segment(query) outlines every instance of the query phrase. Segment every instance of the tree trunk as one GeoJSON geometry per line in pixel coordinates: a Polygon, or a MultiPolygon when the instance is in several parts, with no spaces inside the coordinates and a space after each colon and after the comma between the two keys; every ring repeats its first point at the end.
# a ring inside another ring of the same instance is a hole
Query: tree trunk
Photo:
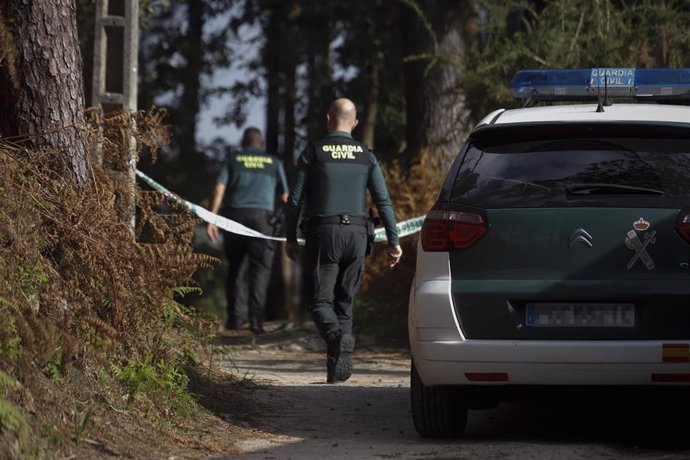
{"type": "Polygon", "coordinates": [[[323,137],[326,133],[326,114],[334,96],[333,80],[330,53],[330,46],[333,36],[332,12],[328,4],[318,4],[314,2],[305,1],[302,27],[306,32],[306,59],[309,78],[308,85],[309,99],[307,109],[307,135],[309,139],[317,139],[323,137]]]}
{"type": "MultiPolygon", "coordinates": [[[[659,19],[656,25],[656,34],[654,50],[655,66],[659,68],[663,68],[668,66],[668,57],[669,53],[668,38],[667,26],[663,20],[659,19]]],[[[658,8],[659,13],[658,14],[660,18],[665,16],[667,13],[667,5],[665,0],[662,0],[657,3],[656,8],[658,8]]]]}
{"type": "Polygon", "coordinates": [[[295,71],[298,59],[297,50],[299,44],[296,39],[296,20],[301,13],[298,0],[290,1],[268,2],[263,6],[268,12],[268,19],[265,29],[266,42],[262,50],[262,58],[267,86],[266,123],[266,149],[274,153],[283,154],[286,165],[291,164],[295,136],[294,132],[295,124],[294,115],[295,71]]]}
{"type": "Polygon", "coordinates": [[[188,162],[194,164],[197,154],[195,134],[198,115],[200,107],[200,77],[202,68],[203,50],[203,3],[196,0],[187,0],[188,25],[185,49],[183,51],[186,64],[184,72],[188,77],[184,79],[184,88],[181,100],[178,124],[178,142],[181,162],[186,165],[188,162]]]}
{"type": "Polygon", "coordinates": [[[273,153],[278,153],[279,147],[280,116],[281,104],[280,96],[281,84],[281,52],[283,51],[281,34],[282,30],[280,22],[285,20],[282,14],[280,6],[269,9],[268,22],[265,29],[265,35],[266,41],[262,51],[262,58],[265,69],[265,75],[267,87],[266,118],[266,130],[265,137],[267,150],[273,153]]]}
{"type": "Polygon", "coordinates": [[[374,145],[375,131],[378,113],[379,96],[380,88],[380,66],[377,61],[372,67],[371,76],[371,83],[369,91],[364,122],[362,138],[363,142],[371,149],[374,149],[374,145]]]}
{"type": "Polygon", "coordinates": [[[411,158],[427,150],[440,161],[441,167],[447,167],[458,152],[467,131],[467,117],[463,94],[458,91],[461,81],[462,58],[464,51],[463,29],[466,21],[472,14],[470,2],[459,2],[452,0],[424,0],[418,2],[431,26],[433,35],[425,28],[421,19],[410,7],[405,10],[404,45],[406,58],[414,58],[404,66],[407,121],[406,137],[407,143],[406,155],[411,158]],[[422,55],[427,55],[428,58],[416,59],[422,55]]]}
{"type": "Polygon", "coordinates": [[[295,132],[296,124],[295,115],[296,91],[296,80],[295,76],[296,70],[296,60],[290,69],[286,69],[284,95],[284,157],[283,159],[286,172],[291,172],[296,160],[295,155],[300,152],[295,152],[295,147],[296,137],[295,132]]]}
{"type": "Polygon", "coordinates": [[[17,86],[11,84],[10,73],[6,67],[0,68],[0,133],[16,142],[21,140],[21,145],[30,148],[47,147],[58,151],[62,156],[65,166],[77,184],[82,185],[88,181],[88,170],[86,140],[84,133],[84,106],[82,64],[77,33],[75,5],[73,0],[11,0],[3,3],[1,13],[12,29],[14,43],[2,42],[0,47],[14,47],[13,53],[16,57],[17,86]]]}
{"type": "Polygon", "coordinates": [[[201,104],[201,76],[204,63],[204,57],[205,47],[203,39],[203,29],[205,21],[204,10],[205,2],[194,0],[186,0],[180,13],[186,12],[187,29],[181,42],[179,52],[183,57],[185,65],[177,70],[175,77],[178,79],[182,94],[169,114],[175,141],[174,145],[178,153],[175,165],[169,165],[169,172],[165,174],[170,186],[185,198],[193,202],[199,202],[207,197],[207,190],[197,184],[206,184],[209,179],[207,175],[205,157],[199,153],[196,140],[197,125],[201,104]]]}

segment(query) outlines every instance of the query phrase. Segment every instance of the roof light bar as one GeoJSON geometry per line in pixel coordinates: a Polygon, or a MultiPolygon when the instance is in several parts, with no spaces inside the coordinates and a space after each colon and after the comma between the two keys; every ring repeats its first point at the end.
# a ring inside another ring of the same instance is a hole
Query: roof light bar
{"type": "Polygon", "coordinates": [[[655,100],[672,99],[690,99],[690,68],[637,69],[633,68],[593,68],[589,69],[557,70],[523,70],[518,72],[510,82],[509,87],[514,96],[519,99],[542,100],[595,100],[606,92],[608,96],[655,100]]]}

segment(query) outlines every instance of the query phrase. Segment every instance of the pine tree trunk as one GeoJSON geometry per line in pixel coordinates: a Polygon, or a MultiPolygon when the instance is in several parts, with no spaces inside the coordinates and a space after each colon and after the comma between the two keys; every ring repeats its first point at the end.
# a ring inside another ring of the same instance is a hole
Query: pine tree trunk
{"type": "Polygon", "coordinates": [[[372,67],[371,78],[371,83],[369,91],[363,129],[362,140],[370,149],[374,149],[374,144],[375,134],[378,112],[380,88],[380,67],[378,62],[372,67]]]}
{"type": "MultiPolygon", "coordinates": [[[[332,12],[327,4],[322,4],[305,10],[303,27],[306,31],[306,40],[307,66],[309,78],[308,85],[309,99],[307,109],[307,136],[311,141],[322,137],[326,134],[326,114],[331,103],[335,96],[330,55],[330,45],[333,35],[332,12]]],[[[307,7],[310,2],[305,2],[307,7]]]]}
{"type": "Polygon", "coordinates": [[[265,137],[267,150],[273,153],[278,153],[279,147],[280,122],[281,100],[280,94],[281,86],[281,74],[282,32],[280,22],[284,20],[280,6],[277,8],[269,9],[269,16],[265,34],[266,42],[262,51],[265,70],[267,88],[266,115],[266,130],[265,137]]]}
{"type": "Polygon", "coordinates": [[[420,0],[419,3],[430,22],[436,41],[423,25],[422,20],[409,8],[405,12],[406,32],[404,36],[405,55],[409,57],[428,55],[429,59],[415,59],[405,64],[405,89],[407,105],[407,156],[412,158],[427,150],[440,161],[442,166],[447,166],[457,154],[467,130],[464,97],[458,90],[461,82],[462,60],[464,50],[463,27],[471,12],[470,2],[459,2],[451,0],[420,0]]]}
{"type": "Polygon", "coordinates": [[[185,74],[189,77],[185,79],[178,124],[178,137],[177,141],[180,149],[180,162],[185,166],[196,166],[197,149],[195,136],[197,120],[200,109],[200,78],[202,66],[203,46],[203,3],[196,0],[187,0],[188,26],[186,44],[185,48],[182,52],[186,61],[185,74]]]}
{"type": "Polygon", "coordinates": [[[294,156],[299,153],[295,151],[295,147],[296,137],[295,133],[296,125],[295,115],[296,93],[296,60],[290,69],[286,69],[284,96],[284,129],[285,133],[284,144],[284,156],[283,161],[287,171],[291,171],[295,161],[294,156]]]}
{"type": "Polygon", "coordinates": [[[11,28],[15,43],[1,42],[2,47],[15,46],[18,77],[17,86],[10,85],[8,69],[4,67],[0,68],[0,134],[16,142],[21,140],[21,145],[29,148],[46,147],[56,150],[63,156],[65,166],[79,185],[88,182],[88,170],[86,140],[84,133],[84,106],[82,64],[77,33],[75,5],[73,0],[10,0],[3,3],[1,12],[11,28]]]}

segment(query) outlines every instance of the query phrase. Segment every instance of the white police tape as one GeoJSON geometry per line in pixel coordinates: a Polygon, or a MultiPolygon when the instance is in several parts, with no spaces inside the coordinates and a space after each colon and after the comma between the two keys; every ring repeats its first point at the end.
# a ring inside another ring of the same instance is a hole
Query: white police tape
{"type": "MultiPolygon", "coordinates": [[[[278,241],[286,241],[285,237],[277,237],[266,235],[245,226],[235,221],[213,213],[202,207],[183,199],[167,189],[141,171],[136,171],[137,176],[157,191],[188,208],[191,213],[203,220],[231,233],[252,237],[268,239],[278,241]]],[[[406,220],[397,224],[397,228],[399,237],[404,237],[420,231],[425,216],[418,217],[406,220]]],[[[377,228],[375,231],[375,242],[387,241],[384,228],[377,228]]],[[[299,240],[300,244],[303,244],[303,240],[299,240]]]]}

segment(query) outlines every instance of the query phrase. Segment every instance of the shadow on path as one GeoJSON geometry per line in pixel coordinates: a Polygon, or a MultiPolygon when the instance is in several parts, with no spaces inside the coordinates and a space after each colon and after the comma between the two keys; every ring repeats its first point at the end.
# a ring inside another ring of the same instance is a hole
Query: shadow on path
{"type": "Polygon", "coordinates": [[[374,347],[359,347],[354,355],[355,371],[348,383],[337,385],[326,385],[323,351],[316,352],[320,338],[310,328],[284,329],[276,328],[264,336],[241,335],[223,338],[222,343],[234,348],[229,367],[253,385],[249,398],[237,405],[208,400],[207,407],[227,419],[238,420],[246,427],[256,430],[257,438],[241,440],[238,446],[245,454],[218,458],[303,459],[356,459],[365,458],[434,459],[574,459],[607,458],[690,459],[690,437],[685,420],[690,412],[690,393],[669,388],[654,392],[627,388],[606,390],[594,389],[544,389],[524,394],[494,409],[470,412],[465,436],[458,440],[423,439],[416,434],[412,420],[409,389],[409,353],[404,347],[393,350],[374,347]]]}

